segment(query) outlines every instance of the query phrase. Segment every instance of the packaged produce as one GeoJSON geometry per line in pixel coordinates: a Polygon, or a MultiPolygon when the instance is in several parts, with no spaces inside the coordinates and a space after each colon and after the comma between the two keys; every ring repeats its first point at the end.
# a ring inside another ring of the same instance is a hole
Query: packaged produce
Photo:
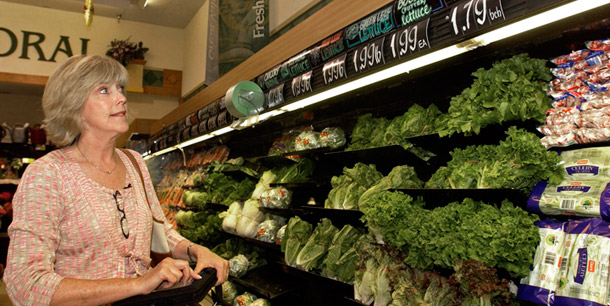
{"type": "Polygon", "coordinates": [[[592,180],[577,180],[567,179],[557,185],[550,185],[543,181],[537,184],[530,196],[528,200],[527,206],[530,211],[537,213],[542,213],[548,215],[573,215],[589,217],[603,216],[604,217],[610,217],[610,185],[608,181],[592,180]]]}
{"type": "Polygon", "coordinates": [[[581,103],[580,110],[585,111],[591,109],[595,109],[602,108],[610,106],[610,92],[606,90],[602,90],[583,95],[582,97],[585,101],[581,103]]]}
{"type": "Polygon", "coordinates": [[[257,232],[258,226],[260,222],[264,221],[265,217],[264,213],[258,210],[259,204],[258,200],[250,199],[245,202],[243,207],[241,216],[238,221],[236,230],[238,235],[249,238],[255,238],[257,232]]]}
{"type": "Polygon", "coordinates": [[[235,298],[238,294],[238,291],[234,283],[228,280],[222,284],[222,300],[224,304],[228,305],[232,305],[235,298]]]}
{"type": "Polygon", "coordinates": [[[567,134],[555,136],[545,136],[540,140],[542,144],[545,148],[558,147],[566,147],[578,143],[578,142],[575,131],[567,134]]]}
{"type": "Polygon", "coordinates": [[[267,300],[262,298],[258,298],[260,299],[257,299],[250,304],[248,305],[251,306],[271,306],[271,303],[267,300]]]}
{"type": "Polygon", "coordinates": [[[287,225],[288,224],[284,225],[278,230],[276,234],[276,238],[275,243],[281,245],[282,243],[282,241],[285,235],[286,227],[287,229],[287,225]]]}
{"type": "Polygon", "coordinates": [[[610,252],[610,223],[599,218],[590,218],[579,220],[570,220],[566,222],[546,221],[541,221],[536,224],[540,227],[541,241],[537,249],[532,269],[529,275],[521,280],[518,293],[518,299],[545,305],[607,305],[609,301],[608,296],[609,288],[608,283],[609,267],[608,263],[610,252]]]}
{"type": "Polygon", "coordinates": [[[553,125],[544,125],[537,128],[538,131],[542,134],[546,136],[559,136],[574,132],[577,128],[574,124],[566,123],[567,124],[553,125]]]}
{"type": "Polygon", "coordinates": [[[230,276],[234,277],[239,278],[243,276],[247,273],[249,266],[249,262],[246,256],[239,254],[229,260],[229,270],[230,276]]]}
{"type": "Polygon", "coordinates": [[[610,128],[579,128],[574,131],[577,141],[577,142],[581,144],[586,143],[590,143],[606,141],[610,139],[610,128]]]}
{"type": "Polygon", "coordinates": [[[322,147],[328,147],[331,149],[336,149],[344,146],[346,142],[345,132],[341,128],[335,127],[328,127],[323,129],[320,133],[320,142],[322,147]]]}
{"type": "Polygon", "coordinates": [[[551,305],[551,294],[555,289],[560,280],[560,272],[558,268],[563,260],[562,255],[565,247],[566,229],[566,223],[548,220],[542,220],[535,223],[539,228],[540,242],[535,253],[531,271],[528,276],[521,279],[518,294],[518,299],[544,305],[551,305]]]}
{"type": "Polygon", "coordinates": [[[608,39],[599,39],[601,40],[597,40],[589,41],[585,42],[586,47],[591,50],[597,51],[601,51],[610,52],[610,40],[608,39]]]}
{"type": "Polygon", "coordinates": [[[273,220],[266,220],[259,224],[257,229],[256,238],[257,239],[266,242],[273,243],[275,242],[276,234],[279,228],[279,225],[277,221],[273,220]]]}
{"type": "Polygon", "coordinates": [[[560,155],[562,161],[560,166],[565,169],[564,176],[565,179],[584,179],[588,180],[593,179],[597,179],[605,181],[610,181],[610,147],[593,147],[589,148],[586,148],[574,150],[569,150],[561,152],[560,155]]]}
{"type": "Polygon", "coordinates": [[[260,198],[260,201],[263,207],[270,208],[279,208],[281,209],[288,208],[290,205],[292,197],[292,192],[281,185],[277,187],[273,187],[269,189],[263,191],[260,198]]]}
{"type": "Polygon", "coordinates": [[[258,298],[254,295],[248,292],[246,292],[238,296],[234,299],[233,306],[248,306],[258,298]]]}
{"type": "Polygon", "coordinates": [[[269,170],[264,172],[263,172],[257,184],[256,184],[251,196],[252,199],[260,199],[261,196],[264,191],[269,189],[270,188],[270,184],[274,182],[275,181],[277,176],[273,171],[269,170]]]}
{"type": "Polygon", "coordinates": [[[559,56],[554,58],[550,60],[553,64],[558,65],[560,65],[571,62],[580,61],[586,59],[591,53],[591,51],[586,49],[581,49],[583,50],[577,50],[565,55],[559,56]]]}
{"type": "Polygon", "coordinates": [[[572,108],[577,107],[581,105],[585,99],[585,98],[581,96],[577,96],[571,93],[567,93],[557,98],[553,101],[552,105],[554,109],[567,107],[568,108],[572,108]]]}
{"type": "Polygon", "coordinates": [[[228,211],[224,212],[219,215],[223,219],[222,226],[223,230],[228,233],[237,234],[237,226],[238,222],[241,217],[242,209],[243,206],[241,202],[235,201],[230,205],[228,211]]]}
{"type": "Polygon", "coordinates": [[[320,133],[315,131],[302,131],[295,139],[295,151],[299,151],[318,148],[322,147],[320,140],[320,133]]]}

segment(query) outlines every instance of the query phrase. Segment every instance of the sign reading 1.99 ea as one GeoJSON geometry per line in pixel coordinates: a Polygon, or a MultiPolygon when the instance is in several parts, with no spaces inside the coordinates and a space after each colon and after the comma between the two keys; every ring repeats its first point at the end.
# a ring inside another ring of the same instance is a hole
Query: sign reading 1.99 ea
{"type": "Polygon", "coordinates": [[[430,45],[428,37],[428,29],[430,18],[420,21],[413,25],[401,28],[396,32],[390,36],[390,46],[392,58],[400,58],[411,55],[425,49],[429,49],[430,45]]]}
{"type": "Polygon", "coordinates": [[[322,71],[323,76],[325,85],[327,85],[338,80],[347,78],[347,73],[345,65],[345,62],[347,54],[342,55],[332,60],[324,65],[322,71]]]}
{"type": "Polygon", "coordinates": [[[353,56],[353,60],[354,68],[356,72],[361,72],[377,66],[382,65],[385,63],[384,55],[383,54],[385,37],[381,38],[373,41],[365,44],[365,45],[360,47],[355,50],[353,56]]]}
{"type": "Polygon", "coordinates": [[[466,35],[501,22],[506,19],[503,10],[501,0],[470,0],[466,1],[462,1],[449,9],[449,14],[444,18],[450,22],[454,35],[466,35]]]}

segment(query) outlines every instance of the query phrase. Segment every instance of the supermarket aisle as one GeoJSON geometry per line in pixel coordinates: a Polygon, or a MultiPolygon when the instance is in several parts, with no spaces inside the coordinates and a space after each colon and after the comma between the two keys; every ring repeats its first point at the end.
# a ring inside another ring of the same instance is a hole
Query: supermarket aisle
{"type": "Polygon", "coordinates": [[[9,299],[7,294],[6,291],[5,283],[1,280],[0,281],[0,306],[11,306],[12,304],[9,299]]]}

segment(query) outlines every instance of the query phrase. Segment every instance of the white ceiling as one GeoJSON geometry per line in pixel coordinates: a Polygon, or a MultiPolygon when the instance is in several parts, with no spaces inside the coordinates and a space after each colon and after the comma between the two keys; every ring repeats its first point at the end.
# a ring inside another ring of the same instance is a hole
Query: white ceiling
{"type": "MultiPolygon", "coordinates": [[[[126,20],[171,27],[183,29],[207,0],[148,0],[148,5],[144,8],[142,8],[146,0],[93,0],[94,13],[93,22],[95,22],[95,16],[101,16],[115,18],[121,14],[121,20],[126,20]]],[[[1,0],[3,1],[67,11],[83,13],[85,0],[1,0]]]]}

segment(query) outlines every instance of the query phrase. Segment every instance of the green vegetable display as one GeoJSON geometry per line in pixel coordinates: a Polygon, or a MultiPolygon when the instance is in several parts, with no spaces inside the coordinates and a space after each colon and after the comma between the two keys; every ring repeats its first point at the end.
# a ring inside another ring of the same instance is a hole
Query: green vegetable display
{"type": "Polygon", "coordinates": [[[528,274],[535,248],[539,240],[535,223],[539,218],[515,206],[507,200],[503,201],[500,208],[466,198],[462,203],[456,202],[431,210],[422,209],[423,203],[399,192],[383,191],[370,198],[361,210],[364,214],[363,218],[370,230],[389,244],[397,247],[406,254],[405,263],[413,268],[430,269],[434,267],[449,268],[458,259],[473,259],[483,262],[489,266],[502,268],[518,276],[524,276],[528,274]]]}
{"type": "Polygon", "coordinates": [[[309,223],[301,219],[297,216],[290,219],[285,230],[283,239],[281,241],[281,251],[284,252],[286,264],[293,266],[296,264],[296,260],[298,255],[300,251],[307,241],[310,236],[312,232],[313,226],[309,223]]]}
{"type": "Polygon", "coordinates": [[[266,265],[267,263],[264,250],[249,243],[240,238],[232,238],[224,240],[226,242],[216,245],[211,251],[224,259],[229,260],[240,254],[245,256],[248,261],[248,270],[250,270],[266,265]]]}
{"type": "Polygon", "coordinates": [[[452,160],[448,162],[446,167],[440,168],[430,179],[426,184],[426,188],[510,188],[519,189],[529,193],[535,184],[544,179],[551,184],[557,184],[561,182],[563,175],[563,170],[558,164],[562,161],[556,153],[546,150],[536,135],[521,129],[512,126],[506,133],[508,137],[497,145],[489,145],[469,146],[463,149],[458,148],[451,152],[452,160]]]}
{"type": "MultiPolygon", "coordinates": [[[[341,230],[336,233],[332,240],[326,256],[323,263],[324,265],[323,275],[327,277],[340,280],[351,284],[350,279],[353,283],[353,279],[355,268],[357,261],[342,257],[347,254],[350,249],[352,249],[358,240],[363,235],[355,228],[349,224],[344,226],[341,230]]],[[[352,257],[357,260],[360,258],[352,257]]]]}
{"type": "Polygon", "coordinates": [[[245,164],[245,161],[243,157],[239,157],[234,159],[228,160],[224,162],[213,161],[208,167],[207,172],[241,172],[255,178],[261,177],[257,170],[261,166],[254,166],[254,164],[249,163],[247,167],[245,164]]]}
{"type": "Polygon", "coordinates": [[[340,209],[357,209],[360,196],[371,186],[381,179],[383,175],[377,171],[375,165],[366,165],[362,163],[358,163],[352,168],[344,168],[342,176],[333,176],[331,179],[332,188],[324,204],[325,208],[340,209]]]}
{"type": "Polygon", "coordinates": [[[448,112],[447,128],[443,131],[438,131],[441,136],[450,135],[454,133],[478,134],[481,128],[491,124],[518,120],[523,121],[532,119],[542,123],[545,119],[547,110],[552,107],[551,101],[546,92],[547,83],[552,79],[552,74],[546,66],[546,60],[529,58],[527,54],[520,54],[496,63],[488,70],[481,68],[472,74],[475,78],[471,86],[463,90],[462,93],[452,98],[448,112]]]}
{"type": "Polygon", "coordinates": [[[413,167],[404,165],[404,166],[395,166],[388,175],[382,178],[364,192],[360,197],[358,201],[359,207],[365,205],[368,198],[377,193],[390,189],[423,188],[424,182],[419,179],[413,167]]]}
{"type": "Polygon", "coordinates": [[[186,206],[205,209],[207,203],[215,203],[227,205],[237,200],[244,200],[249,198],[256,185],[254,180],[247,178],[239,181],[232,177],[218,172],[212,172],[201,178],[201,187],[202,191],[186,191],[183,196],[183,202],[186,206]]]}
{"type": "Polygon", "coordinates": [[[299,161],[289,166],[282,167],[278,169],[273,170],[273,172],[276,177],[271,183],[293,183],[304,182],[308,180],[311,176],[315,168],[315,164],[309,159],[304,158],[299,161]]]}
{"type": "Polygon", "coordinates": [[[180,226],[179,233],[187,239],[191,241],[204,245],[215,245],[225,237],[222,231],[222,219],[218,217],[218,212],[210,210],[205,210],[197,212],[189,211],[178,211],[175,216],[176,222],[180,226]]]}
{"type": "Polygon", "coordinates": [[[323,217],[317,225],[312,234],[309,238],[306,243],[300,251],[296,259],[296,266],[308,271],[317,270],[321,268],[325,256],[332,239],[338,231],[338,230],[329,219],[323,217]]]}

